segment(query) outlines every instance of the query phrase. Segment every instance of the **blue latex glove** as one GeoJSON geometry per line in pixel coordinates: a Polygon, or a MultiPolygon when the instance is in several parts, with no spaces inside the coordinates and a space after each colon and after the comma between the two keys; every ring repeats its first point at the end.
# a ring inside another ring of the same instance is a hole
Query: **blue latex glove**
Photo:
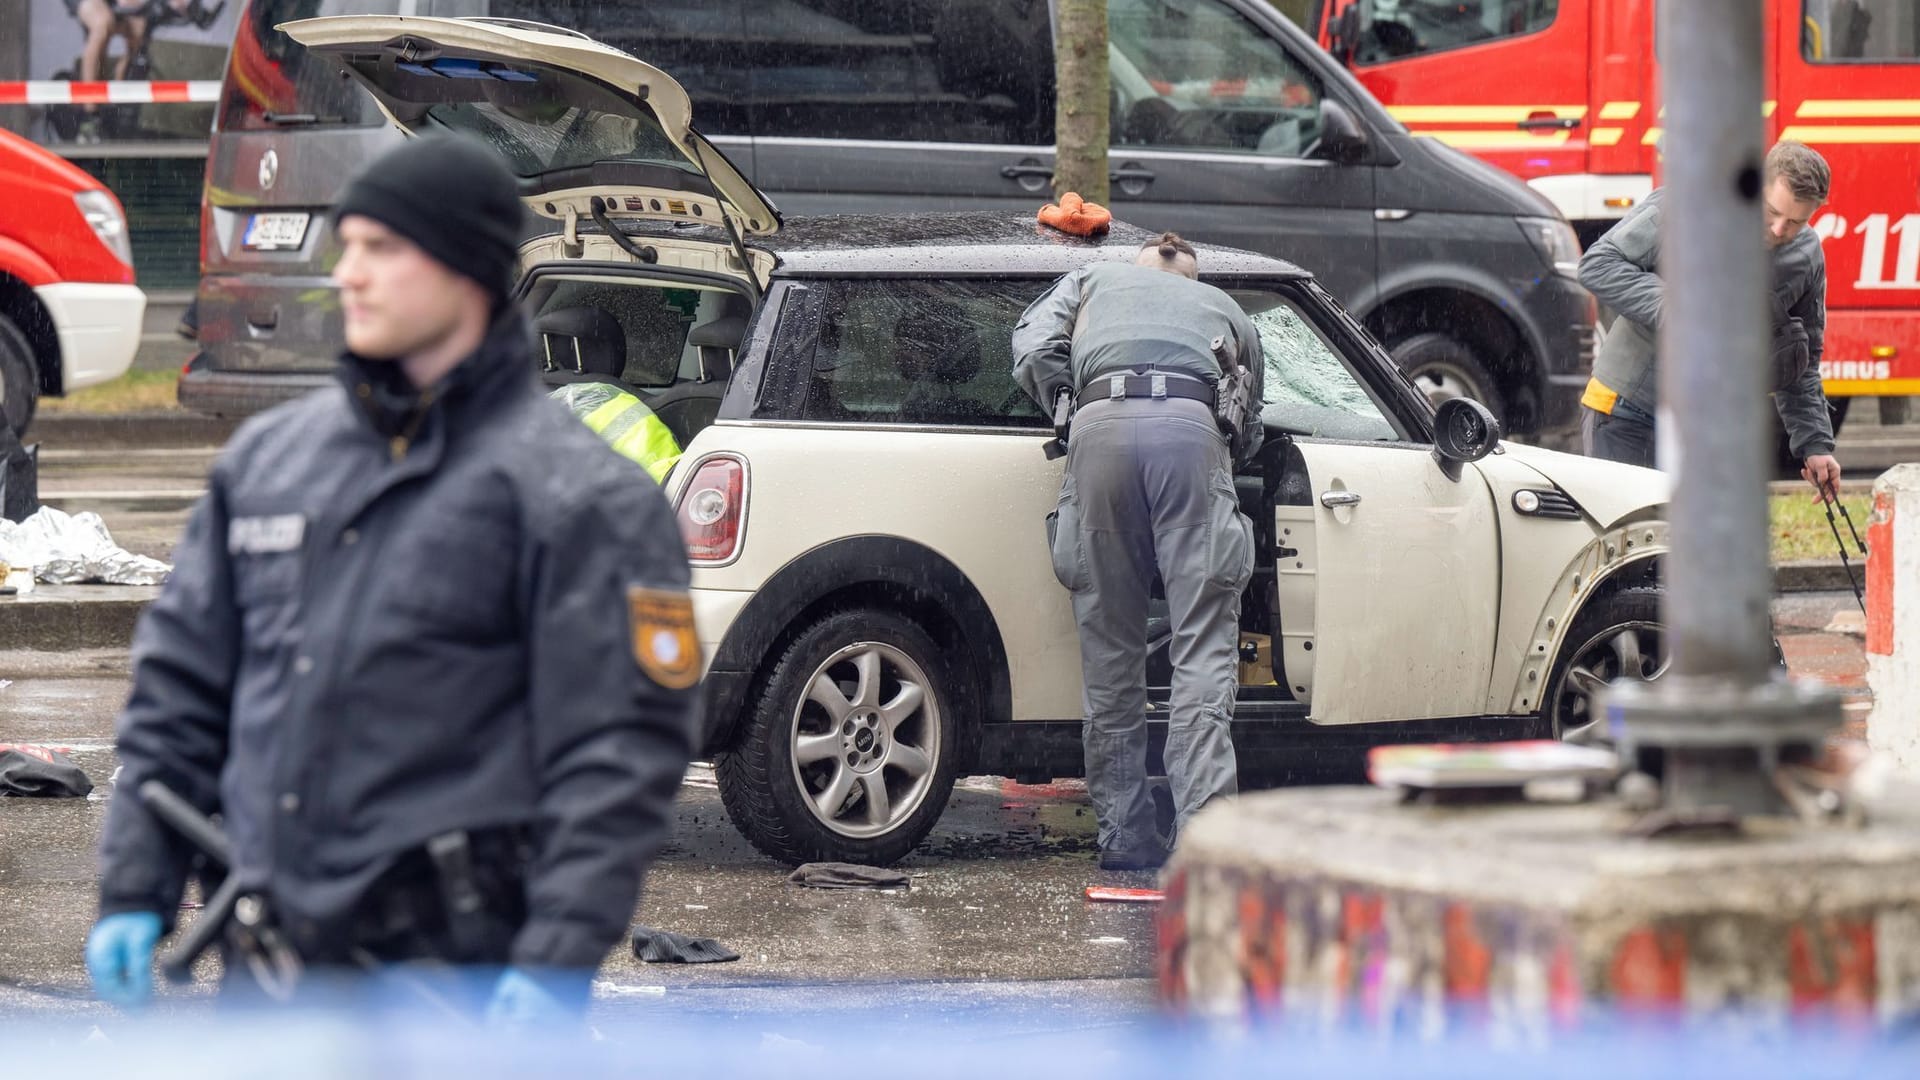
{"type": "Polygon", "coordinates": [[[123,912],[106,916],[98,921],[90,933],[85,946],[85,961],[96,996],[106,1002],[124,1007],[140,1006],[152,995],[152,959],[163,927],[160,915],[150,912],[123,912]]]}
{"type": "MultiPolygon", "coordinates": [[[[486,1010],[486,1022],[491,1026],[516,1027],[577,1023],[581,1017],[577,1009],[568,1007],[542,979],[518,968],[507,968],[498,979],[486,1010]]],[[[554,988],[566,990],[586,988],[569,986],[554,988]]],[[[567,981],[584,981],[584,977],[576,977],[567,981]]],[[[586,994],[581,992],[579,997],[583,1002],[586,994]]]]}

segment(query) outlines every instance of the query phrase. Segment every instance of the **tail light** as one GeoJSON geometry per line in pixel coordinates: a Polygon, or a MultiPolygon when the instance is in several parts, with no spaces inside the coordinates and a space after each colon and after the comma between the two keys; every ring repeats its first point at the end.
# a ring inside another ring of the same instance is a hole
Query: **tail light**
{"type": "Polygon", "coordinates": [[[738,554],[742,540],[746,505],[746,465],[743,459],[730,455],[720,455],[703,460],[679,494],[675,515],[686,545],[689,561],[695,564],[715,564],[728,562],[738,554]]]}

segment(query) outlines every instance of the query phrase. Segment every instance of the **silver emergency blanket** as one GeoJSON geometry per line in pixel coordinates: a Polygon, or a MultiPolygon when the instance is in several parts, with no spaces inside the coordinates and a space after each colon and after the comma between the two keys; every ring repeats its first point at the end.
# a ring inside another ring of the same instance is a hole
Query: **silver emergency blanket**
{"type": "Polygon", "coordinates": [[[46,584],[96,583],[134,585],[162,584],[172,569],[165,563],[118,548],[101,518],[92,511],[71,515],[52,507],[43,506],[20,524],[0,519],[0,561],[12,567],[31,567],[35,581],[46,584]]]}

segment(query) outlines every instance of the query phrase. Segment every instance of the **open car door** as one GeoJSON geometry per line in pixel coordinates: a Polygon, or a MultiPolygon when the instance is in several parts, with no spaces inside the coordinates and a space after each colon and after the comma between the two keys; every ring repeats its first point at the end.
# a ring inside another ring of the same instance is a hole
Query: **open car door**
{"type": "Polygon", "coordinates": [[[1355,373],[1294,297],[1235,292],[1261,332],[1265,362],[1264,417],[1270,432],[1292,441],[1286,468],[1304,474],[1304,482],[1285,485],[1306,495],[1274,510],[1282,660],[1291,692],[1308,704],[1312,722],[1330,725],[1479,715],[1484,711],[1500,608],[1500,560],[1498,519],[1490,489],[1475,466],[1443,467],[1428,444],[1413,441],[1355,373]]]}

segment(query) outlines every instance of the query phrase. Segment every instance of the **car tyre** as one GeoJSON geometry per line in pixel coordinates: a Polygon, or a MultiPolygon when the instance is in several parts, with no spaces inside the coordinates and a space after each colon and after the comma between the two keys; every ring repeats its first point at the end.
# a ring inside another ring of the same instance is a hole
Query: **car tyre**
{"type": "Polygon", "coordinates": [[[0,422],[5,422],[16,436],[24,436],[37,408],[39,385],[33,351],[26,337],[10,319],[0,315],[0,422]]]}
{"type": "Polygon", "coordinates": [[[1585,744],[1605,744],[1609,741],[1595,702],[1595,692],[1602,686],[1622,676],[1649,683],[1665,676],[1670,661],[1661,609],[1662,589],[1655,586],[1621,588],[1597,599],[1580,612],[1570,628],[1542,704],[1542,718],[1548,722],[1552,739],[1585,744]]]}
{"type": "Polygon", "coordinates": [[[738,744],[715,757],[718,788],[730,820],[757,849],[780,862],[841,861],[875,866],[892,864],[913,850],[932,829],[951,795],[958,763],[954,678],[939,647],[917,623],[888,610],[861,608],[836,612],[804,628],[784,650],[760,686],[738,744]]]}
{"type": "Polygon", "coordinates": [[[1505,426],[1507,418],[1505,401],[1497,383],[1485,366],[1464,343],[1445,333],[1427,332],[1414,335],[1397,342],[1390,350],[1393,360],[1434,406],[1452,397],[1468,397],[1483,403],[1505,426]]]}

